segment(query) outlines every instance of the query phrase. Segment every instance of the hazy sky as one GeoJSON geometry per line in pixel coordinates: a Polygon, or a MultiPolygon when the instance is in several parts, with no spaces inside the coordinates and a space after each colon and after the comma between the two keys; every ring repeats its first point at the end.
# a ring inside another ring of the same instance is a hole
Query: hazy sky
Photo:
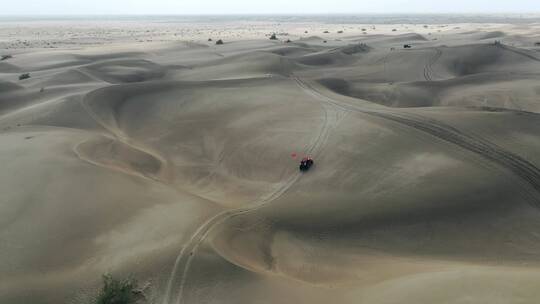
{"type": "Polygon", "coordinates": [[[398,0],[370,0],[366,1],[356,0],[0,0],[1,4],[0,14],[95,14],[246,14],[250,13],[263,14],[279,13],[284,14],[341,13],[453,13],[467,12],[472,13],[502,13],[506,12],[531,13],[540,13],[540,0],[398,0]]]}

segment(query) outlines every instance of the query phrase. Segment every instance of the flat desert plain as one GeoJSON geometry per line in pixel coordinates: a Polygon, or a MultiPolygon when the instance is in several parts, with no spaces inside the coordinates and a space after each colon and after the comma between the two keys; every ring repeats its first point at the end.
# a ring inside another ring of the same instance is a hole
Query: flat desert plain
{"type": "Polygon", "coordinates": [[[152,19],[29,19],[0,21],[0,240],[0,303],[71,304],[93,303],[102,285],[102,274],[137,279],[138,303],[167,304],[194,303],[340,303],[539,303],[540,292],[540,19],[478,21],[443,17],[412,21],[340,23],[339,15],[331,20],[304,19],[202,18],[187,21],[152,19]],[[313,157],[315,164],[307,173],[298,171],[301,157],[313,157]]]}

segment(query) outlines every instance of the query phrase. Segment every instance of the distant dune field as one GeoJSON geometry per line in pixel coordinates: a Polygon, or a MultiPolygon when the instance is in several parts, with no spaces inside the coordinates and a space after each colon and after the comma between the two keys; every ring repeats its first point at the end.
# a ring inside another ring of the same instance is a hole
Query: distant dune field
{"type": "Polygon", "coordinates": [[[521,24],[483,23],[347,24],[298,21],[288,23],[233,21],[194,24],[110,22],[96,28],[90,23],[67,20],[6,22],[0,32],[0,63],[0,262],[0,303],[93,303],[105,272],[119,278],[136,277],[147,303],[164,304],[199,303],[537,303],[540,298],[540,137],[540,28],[539,23],[521,24]],[[301,157],[313,157],[316,164],[304,174],[297,169],[301,157]],[[276,31],[278,40],[268,39],[276,31]]]}

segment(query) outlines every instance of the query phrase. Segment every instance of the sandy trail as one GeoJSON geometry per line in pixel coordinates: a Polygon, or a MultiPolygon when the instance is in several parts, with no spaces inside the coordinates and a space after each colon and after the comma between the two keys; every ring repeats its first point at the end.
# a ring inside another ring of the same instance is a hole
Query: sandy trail
{"type": "MultiPolygon", "coordinates": [[[[182,249],[176,259],[171,271],[162,303],[165,304],[174,303],[179,304],[183,303],[184,287],[188,278],[190,266],[197,253],[199,247],[207,238],[213,229],[233,218],[250,213],[254,212],[266,206],[283,195],[302,177],[303,173],[299,171],[281,183],[271,191],[262,196],[247,207],[231,210],[226,210],[213,216],[197,228],[186,245],[182,249]],[[177,285],[177,292],[173,292],[177,285]]],[[[320,104],[323,111],[322,122],[319,130],[309,146],[305,149],[305,154],[316,157],[323,147],[332,129],[336,127],[339,122],[343,117],[343,110],[333,104],[325,103],[320,104]]],[[[308,94],[312,95],[309,91],[308,94]]]]}
{"type": "Polygon", "coordinates": [[[532,60],[540,62],[540,58],[537,57],[529,53],[519,49],[502,44],[497,44],[497,46],[503,49],[514,53],[525,57],[532,60]]]}
{"type": "Polygon", "coordinates": [[[344,110],[351,111],[355,111],[393,121],[413,128],[460,147],[461,148],[474,153],[510,172],[521,181],[521,185],[526,185],[534,191],[528,191],[534,201],[537,207],[540,207],[540,169],[532,163],[516,154],[506,150],[499,146],[477,135],[469,134],[436,120],[424,117],[418,114],[398,113],[395,111],[379,111],[367,110],[355,105],[343,103],[324,95],[319,91],[302,79],[294,77],[299,86],[311,95],[324,102],[329,103],[344,110]]]}
{"type": "MultiPolygon", "coordinates": [[[[161,182],[168,182],[168,174],[169,168],[168,161],[161,155],[153,150],[134,141],[121,130],[108,124],[96,114],[88,103],[89,102],[86,98],[82,98],[80,103],[83,108],[90,117],[111,134],[101,134],[105,137],[118,142],[132,149],[137,152],[148,155],[153,158],[159,161],[160,165],[159,171],[155,174],[146,174],[143,172],[138,172],[131,170],[127,170],[124,168],[115,167],[114,170],[119,170],[125,173],[161,182]]],[[[80,148],[89,141],[87,140],[80,143],[73,148],[77,156],[83,160],[95,165],[110,169],[112,168],[108,165],[95,160],[91,157],[85,155],[84,151],[80,148]]]]}
{"type": "Polygon", "coordinates": [[[435,48],[435,54],[428,59],[428,61],[424,67],[424,78],[428,81],[433,81],[434,79],[434,75],[433,66],[442,55],[442,51],[438,48],[435,48]]]}

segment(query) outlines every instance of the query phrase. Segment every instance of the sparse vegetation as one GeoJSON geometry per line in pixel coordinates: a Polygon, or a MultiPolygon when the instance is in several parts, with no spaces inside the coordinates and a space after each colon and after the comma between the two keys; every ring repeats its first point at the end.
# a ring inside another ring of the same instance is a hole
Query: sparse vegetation
{"type": "Polygon", "coordinates": [[[97,299],[96,304],[134,304],[138,299],[138,294],[137,285],[136,281],[130,279],[120,280],[114,279],[111,275],[107,274],[103,276],[103,286],[97,299]]]}
{"type": "Polygon", "coordinates": [[[342,52],[348,55],[352,55],[357,53],[361,53],[369,51],[371,49],[367,44],[363,43],[359,43],[359,44],[350,45],[341,49],[342,52]]]}
{"type": "Polygon", "coordinates": [[[274,32],[270,37],[269,39],[272,40],[277,40],[276,34],[274,32]]]}
{"type": "Polygon", "coordinates": [[[216,41],[216,45],[223,45],[224,43],[222,39],[220,39],[216,41]]]}
{"type": "Polygon", "coordinates": [[[19,76],[19,80],[22,80],[30,78],[30,74],[28,73],[24,73],[19,76]]]}
{"type": "Polygon", "coordinates": [[[9,59],[13,57],[12,55],[2,55],[0,59],[0,61],[3,61],[9,59]]]}

